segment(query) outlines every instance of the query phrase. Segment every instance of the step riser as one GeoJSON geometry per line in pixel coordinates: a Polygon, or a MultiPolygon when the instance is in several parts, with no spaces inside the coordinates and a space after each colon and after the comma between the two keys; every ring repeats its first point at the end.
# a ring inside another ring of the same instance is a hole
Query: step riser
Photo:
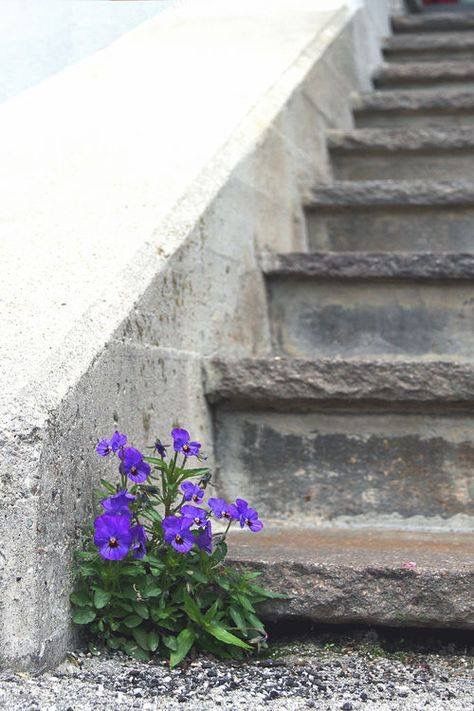
{"type": "Polygon", "coordinates": [[[216,414],[217,435],[216,450],[219,463],[219,485],[224,495],[232,499],[244,491],[263,517],[301,516],[308,521],[329,520],[337,516],[384,515],[446,517],[472,513],[474,449],[472,418],[429,415],[360,414],[325,412],[301,415],[258,412],[233,412],[219,407],[216,414]]]}
{"type": "Polygon", "coordinates": [[[457,209],[439,208],[356,209],[351,208],[331,211],[321,210],[307,210],[307,227],[309,251],[379,251],[474,252],[474,208],[457,209]]]}
{"type": "Polygon", "coordinates": [[[276,351],[287,356],[311,358],[337,355],[343,357],[362,356],[407,355],[411,356],[448,354],[468,358],[474,351],[474,330],[470,328],[474,321],[474,284],[453,283],[373,282],[360,281],[354,282],[322,281],[307,279],[269,279],[269,299],[276,351]]]}
{"type": "Polygon", "coordinates": [[[419,15],[411,15],[396,17],[392,18],[392,25],[394,32],[402,34],[409,33],[454,32],[465,32],[474,30],[474,12],[458,13],[443,13],[442,11],[438,13],[419,15]]]}
{"type": "Polygon", "coordinates": [[[402,63],[425,62],[437,62],[466,61],[470,62],[474,61],[474,49],[460,50],[448,50],[431,50],[421,51],[399,50],[384,50],[383,54],[385,62],[402,63]]]}
{"type": "Polygon", "coordinates": [[[398,152],[377,153],[348,151],[347,154],[341,153],[331,153],[331,162],[335,179],[342,180],[354,180],[389,179],[399,180],[422,179],[436,179],[440,180],[462,178],[474,180],[474,148],[469,148],[462,151],[437,152],[432,154],[412,152],[408,153],[398,152]]]}
{"type": "Polygon", "coordinates": [[[398,90],[423,90],[446,89],[455,91],[464,90],[474,91],[474,77],[456,79],[446,78],[441,78],[421,80],[405,80],[393,78],[379,79],[373,81],[376,90],[385,90],[389,91],[398,90]]]}
{"type": "Polygon", "coordinates": [[[423,128],[434,127],[445,128],[449,126],[455,127],[470,126],[474,125],[474,111],[470,112],[447,111],[445,112],[421,111],[410,113],[399,111],[354,111],[355,126],[358,128],[393,128],[400,126],[423,128]]]}

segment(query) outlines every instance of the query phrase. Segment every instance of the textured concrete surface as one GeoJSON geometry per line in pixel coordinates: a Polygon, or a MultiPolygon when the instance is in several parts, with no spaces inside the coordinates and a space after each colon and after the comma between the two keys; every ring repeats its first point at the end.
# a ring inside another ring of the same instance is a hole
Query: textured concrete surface
{"type": "Polygon", "coordinates": [[[182,3],[120,39],[108,48],[3,104],[0,110],[4,181],[1,298],[6,310],[2,317],[9,344],[0,348],[5,385],[0,406],[2,469],[0,656],[3,664],[41,668],[60,660],[69,642],[70,561],[78,530],[91,514],[92,485],[110,468],[92,454],[96,439],[117,426],[128,432],[135,445],[143,446],[178,420],[203,442],[213,464],[212,424],[200,379],[200,357],[220,351],[248,356],[269,352],[270,341],[263,286],[255,252],[270,245],[281,251],[302,249],[306,237],[301,200],[312,184],[329,175],[323,129],[351,125],[349,92],[369,88],[369,73],[379,59],[378,39],[387,29],[386,4],[372,1],[355,15],[334,1],[326,12],[307,0],[274,2],[269,22],[267,3],[244,2],[230,10],[216,0],[182,3]]]}
{"type": "Polygon", "coordinates": [[[265,359],[212,359],[205,364],[205,388],[208,399],[212,402],[231,402],[235,405],[251,403],[255,406],[269,405],[271,409],[283,409],[287,412],[289,407],[312,408],[325,401],[357,404],[368,402],[377,403],[389,410],[403,403],[403,407],[434,404],[439,408],[446,408],[460,406],[467,408],[474,399],[474,369],[471,363],[454,360],[418,359],[414,358],[382,359],[368,359],[360,358],[346,359],[330,358],[313,360],[274,357],[265,359]]]}
{"type": "Polygon", "coordinates": [[[388,90],[356,95],[354,97],[354,118],[357,126],[386,127],[391,128],[395,125],[416,126],[422,128],[429,126],[437,126],[445,128],[448,119],[451,126],[457,126],[472,125],[474,118],[474,100],[472,92],[443,88],[441,89],[417,89],[392,91],[388,90]]]}
{"type": "Polygon", "coordinates": [[[383,53],[386,60],[392,60],[397,62],[430,61],[442,60],[455,61],[472,61],[474,57],[474,32],[438,33],[402,34],[386,38],[382,44],[383,53]]]}
{"type": "Polygon", "coordinates": [[[409,63],[388,63],[379,68],[374,76],[374,86],[379,87],[397,87],[401,89],[414,87],[421,88],[430,88],[435,84],[440,87],[444,85],[464,89],[468,88],[474,84],[474,61],[457,62],[440,61],[432,62],[425,61],[409,63]]]}
{"type": "Polygon", "coordinates": [[[295,357],[363,357],[391,355],[470,358],[474,349],[474,335],[467,325],[474,322],[474,285],[470,282],[457,283],[453,280],[448,283],[432,281],[413,283],[408,279],[394,277],[392,281],[379,281],[341,280],[336,277],[330,280],[304,279],[296,277],[283,279],[276,277],[269,280],[270,313],[273,325],[273,340],[275,352],[295,357]]]}
{"type": "Polygon", "coordinates": [[[331,157],[343,152],[352,153],[362,152],[366,154],[382,151],[395,158],[397,153],[414,152],[440,151],[444,152],[474,148],[474,128],[469,126],[457,128],[448,127],[440,128],[410,129],[404,128],[376,129],[329,130],[327,134],[328,146],[331,152],[331,157]]]}
{"type": "Polygon", "coordinates": [[[263,271],[269,278],[280,278],[294,277],[302,280],[316,278],[320,280],[329,279],[356,280],[361,279],[368,280],[405,279],[413,281],[436,280],[471,280],[474,276],[474,255],[458,253],[399,253],[358,252],[319,252],[266,255],[261,260],[263,271]]]}
{"type": "Polygon", "coordinates": [[[280,590],[289,596],[289,600],[272,602],[266,610],[270,618],[285,617],[304,617],[318,622],[363,623],[402,626],[474,628],[474,609],[472,591],[474,583],[473,534],[431,533],[369,529],[357,531],[326,529],[267,529],[257,536],[234,534],[230,539],[230,553],[232,560],[263,571],[263,582],[275,590],[280,590]],[[416,562],[416,570],[405,570],[403,564],[408,561],[416,562]]]}
{"type": "Polygon", "coordinates": [[[215,416],[216,437],[216,453],[219,463],[219,487],[231,501],[243,491],[262,516],[288,521],[309,522],[353,525],[359,517],[378,522],[391,520],[392,527],[420,525],[436,527],[443,523],[470,526],[467,517],[474,514],[474,439],[472,433],[473,421],[469,414],[418,414],[381,412],[367,406],[346,412],[322,405],[320,411],[303,414],[292,412],[271,413],[251,404],[247,410],[236,410],[231,405],[217,409],[215,416]],[[416,517],[424,517],[423,522],[416,523],[416,517]]]}

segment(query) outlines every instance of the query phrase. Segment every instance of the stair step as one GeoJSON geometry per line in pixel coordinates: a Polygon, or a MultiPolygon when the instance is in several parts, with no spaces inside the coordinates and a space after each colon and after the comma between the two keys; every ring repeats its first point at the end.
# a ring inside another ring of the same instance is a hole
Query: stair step
{"type": "Polygon", "coordinates": [[[357,623],[404,626],[472,628],[474,624],[473,596],[474,570],[472,555],[474,540],[473,534],[414,532],[400,530],[384,531],[379,529],[345,530],[327,528],[301,529],[268,528],[257,535],[230,534],[230,560],[249,569],[263,571],[262,583],[275,590],[289,595],[289,599],[281,601],[272,600],[265,610],[266,617],[272,619],[304,618],[323,623],[357,623]],[[416,570],[408,570],[403,567],[408,560],[416,563],[416,570]]]}
{"type": "Polygon", "coordinates": [[[353,252],[313,252],[307,253],[268,254],[262,258],[262,268],[267,277],[296,277],[302,279],[372,280],[405,279],[416,281],[421,280],[474,280],[474,254],[444,253],[395,253],[353,252]]]}
{"type": "Polygon", "coordinates": [[[439,128],[395,128],[391,129],[373,128],[328,131],[327,137],[335,179],[342,180],[394,179],[398,180],[417,179],[438,179],[443,180],[460,178],[474,179],[474,127],[439,128]]]}
{"type": "Polygon", "coordinates": [[[409,181],[373,180],[369,181],[341,181],[315,186],[306,206],[308,241],[311,251],[360,251],[474,252],[474,183],[460,180],[450,181],[437,181],[417,180],[409,181]]]}
{"type": "Polygon", "coordinates": [[[392,27],[394,32],[404,33],[437,32],[466,32],[474,29],[474,12],[465,12],[454,13],[447,12],[406,15],[396,16],[392,18],[392,27]]]}
{"type": "Polygon", "coordinates": [[[374,84],[378,89],[383,87],[404,89],[419,88],[431,88],[435,85],[444,85],[464,89],[474,86],[474,62],[449,62],[437,61],[433,62],[394,63],[384,64],[376,73],[373,78],[374,84]]]}
{"type": "Polygon", "coordinates": [[[444,264],[443,255],[428,255],[426,273],[421,255],[350,254],[325,256],[320,262],[317,274],[317,257],[306,260],[304,255],[298,255],[292,266],[298,261],[300,269],[284,274],[275,271],[267,276],[268,298],[274,349],[275,353],[299,357],[336,357],[406,355],[450,355],[468,358],[474,351],[474,333],[470,327],[474,320],[474,255],[464,255],[468,281],[456,279],[456,273],[464,261],[448,258],[444,264]]]}
{"type": "Polygon", "coordinates": [[[409,357],[393,359],[351,358],[344,359],[326,358],[310,359],[273,357],[267,358],[227,359],[217,358],[207,361],[204,368],[206,396],[211,403],[230,404],[238,408],[249,406],[287,412],[289,408],[295,408],[298,412],[315,410],[325,403],[341,404],[345,406],[371,403],[371,407],[378,406],[394,409],[416,410],[429,404],[443,411],[470,409],[474,403],[474,365],[461,359],[425,359],[409,357]]]}
{"type": "Polygon", "coordinates": [[[474,32],[456,32],[451,33],[405,34],[392,36],[383,41],[382,47],[385,59],[389,61],[404,62],[441,61],[439,60],[456,61],[474,61],[474,32]]]}
{"type": "Polygon", "coordinates": [[[426,127],[431,126],[450,127],[474,124],[474,92],[451,90],[445,88],[436,90],[416,89],[405,91],[377,91],[369,93],[356,95],[354,103],[354,113],[357,126],[362,127],[393,127],[397,125],[426,127]]]}

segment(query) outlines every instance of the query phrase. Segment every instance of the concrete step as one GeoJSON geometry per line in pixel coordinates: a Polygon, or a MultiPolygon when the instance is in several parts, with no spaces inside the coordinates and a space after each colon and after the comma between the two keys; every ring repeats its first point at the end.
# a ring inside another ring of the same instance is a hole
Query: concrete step
{"type": "Polygon", "coordinates": [[[474,93],[469,91],[458,91],[445,89],[436,90],[416,89],[405,91],[379,91],[356,95],[354,99],[354,115],[357,127],[383,127],[410,126],[423,128],[434,127],[445,128],[470,125],[474,125],[474,93]]]}
{"type": "Polygon", "coordinates": [[[306,211],[308,242],[310,251],[359,251],[465,252],[470,253],[474,251],[474,184],[467,181],[408,181],[336,181],[332,184],[316,185],[307,201],[306,211]]]}
{"type": "Polygon", "coordinates": [[[435,61],[436,62],[391,63],[382,65],[374,75],[373,80],[375,88],[401,89],[427,89],[445,86],[450,89],[455,88],[462,90],[474,88],[474,62],[451,62],[435,61]]]}
{"type": "Polygon", "coordinates": [[[474,526],[473,492],[474,434],[472,408],[474,392],[474,365],[453,360],[434,361],[419,359],[314,359],[283,358],[235,361],[215,360],[207,364],[207,397],[214,406],[215,442],[219,489],[226,497],[235,498],[243,490],[263,516],[309,522],[340,521],[352,525],[367,518],[413,525],[412,520],[431,526],[447,520],[461,526],[474,526]]]}
{"type": "Polygon", "coordinates": [[[230,538],[230,556],[235,563],[256,570],[263,570],[262,582],[271,588],[289,594],[289,600],[271,602],[266,609],[266,616],[272,619],[306,618],[323,623],[362,623],[396,626],[472,628],[474,624],[473,594],[474,574],[473,556],[474,538],[473,534],[416,532],[397,530],[384,531],[376,528],[355,531],[326,528],[302,529],[269,528],[255,536],[234,534],[230,538]],[[403,568],[407,560],[417,563],[414,571],[403,568]]]}
{"type": "Polygon", "coordinates": [[[385,39],[382,44],[383,53],[386,61],[403,62],[468,61],[474,61],[474,32],[454,32],[450,33],[400,34],[385,39]]]}
{"type": "Polygon", "coordinates": [[[332,130],[328,132],[328,147],[330,151],[334,176],[339,180],[356,180],[389,179],[403,180],[418,179],[439,179],[443,180],[461,178],[474,180],[474,126],[458,128],[396,128],[390,129],[372,128],[348,130],[332,130]]]}
{"type": "Polygon", "coordinates": [[[392,18],[392,28],[395,33],[446,32],[466,32],[474,30],[474,12],[467,12],[454,13],[446,12],[404,15],[396,16],[392,18]]]}
{"type": "Polygon", "coordinates": [[[355,253],[282,254],[266,264],[269,309],[275,353],[298,357],[411,355],[415,356],[427,354],[470,357],[474,350],[474,335],[468,324],[474,323],[474,255],[355,253]]]}

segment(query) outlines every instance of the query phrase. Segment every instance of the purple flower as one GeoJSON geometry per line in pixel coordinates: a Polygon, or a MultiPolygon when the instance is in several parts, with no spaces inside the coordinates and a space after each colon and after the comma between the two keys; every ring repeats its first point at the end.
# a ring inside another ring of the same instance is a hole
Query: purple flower
{"type": "Polygon", "coordinates": [[[127,442],[127,436],[117,431],[116,430],[111,438],[110,443],[111,448],[114,453],[125,446],[127,442]]]}
{"type": "Polygon", "coordinates": [[[198,507],[191,505],[185,505],[181,507],[180,513],[184,516],[192,519],[195,524],[202,528],[206,526],[207,519],[207,515],[206,511],[198,507]]]}
{"type": "Polygon", "coordinates": [[[171,544],[174,549],[181,553],[186,553],[190,551],[194,543],[195,539],[193,534],[190,529],[193,524],[192,519],[185,517],[169,516],[163,519],[162,524],[165,541],[171,544]]]}
{"type": "Polygon", "coordinates": [[[189,432],[184,429],[174,428],[171,433],[173,440],[173,445],[175,452],[180,452],[187,457],[192,456],[198,456],[201,445],[199,442],[194,441],[190,441],[190,437],[189,432]]]}
{"type": "Polygon", "coordinates": [[[113,450],[112,451],[111,441],[107,439],[104,439],[100,440],[95,449],[96,453],[100,455],[98,456],[104,457],[109,455],[113,450]]]}
{"type": "Polygon", "coordinates": [[[263,523],[258,518],[258,513],[254,509],[250,508],[245,500],[240,499],[236,499],[236,506],[239,516],[240,526],[242,529],[245,525],[253,532],[259,532],[263,527],[263,523]]]}
{"type": "Polygon", "coordinates": [[[169,445],[165,445],[158,439],[156,439],[154,446],[154,450],[163,458],[167,457],[166,456],[166,450],[169,445]]]}
{"type": "Polygon", "coordinates": [[[131,548],[133,552],[133,557],[137,559],[142,559],[146,554],[146,548],[147,538],[145,530],[142,525],[136,525],[131,528],[132,540],[131,548]]]}
{"type": "Polygon", "coordinates": [[[132,541],[132,535],[130,525],[130,518],[127,516],[104,514],[95,519],[94,525],[95,529],[94,536],[94,543],[99,549],[99,553],[104,559],[113,560],[121,560],[128,554],[132,541]]]}
{"type": "Polygon", "coordinates": [[[197,545],[200,549],[205,551],[210,554],[212,553],[212,530],[210,521],[207,521],[205,529],[199,534],[195,540],[197,545]]]}
{"type": "Polygon", "coordinates": [[[129,508],[130,503],[137,498],[125,489],[120,491],[116,494],[101,501],[103,507],[107,513],[117,515],[131,515],[129,508]]]}
{"type": "Polygon", "coordinates": [[[215,498],[211,498],[208,500],[208,504],[215,517],[221,519],[225,519],[228,521],[235,520],[239,520],[240,515],[235,505],[227,503],[224,499],[215,498]]]}
{"type": "Polygon", "coordinates": [[[150,465],[144,461],[142,453],[132,447],[126,447],[120,451],[119,455],[122,460],[119,469],[121,474],[126,474],[134,483],[143,483],[150,473],[151,469],[150,465]]]}
{"type": "Polygon", "coordinates": [[[204,490],[197,485],[190,481],[186,481],[181,484],[180,488],[183,493],[184,499],[186,501],[192,501],[195,503],[199,503],[204,496],[204,490]]]}

